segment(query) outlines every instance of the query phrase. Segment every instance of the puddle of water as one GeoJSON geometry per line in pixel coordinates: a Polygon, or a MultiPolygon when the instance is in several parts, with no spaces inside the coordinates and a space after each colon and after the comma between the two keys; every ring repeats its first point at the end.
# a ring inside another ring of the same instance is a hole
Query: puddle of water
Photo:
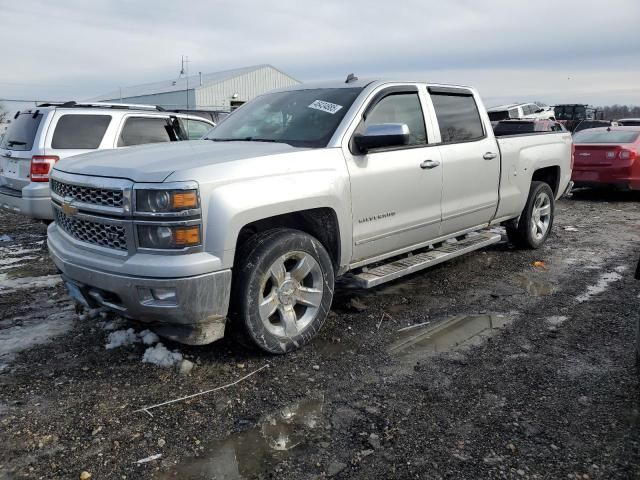
{"type": "Polygon", "coordinates": [[[389,353],[399,356],[405,356],[418,353],[422,356],[429,356],[483,343],[487,338],[514,321],[512,316],[493,314],[477,315],[462,315],[453,317],[434,325],[430,325],[404,330],[398,333],[398,337],[388,348],[389,353]]]}
{"type": "Polygon", "coordinates": [[[525,289],[528,294],[534,296],[543,296],[552,294],[556,292],[557,288],[555,285],[548,281],[541,279],[537,279],[524,275],[517,275],[513,278],[515,283],[525,289]]]}
{"type": "Polygon", "coordinates": [[[253,478],[267,471],[281,461],[294,455],[302,453],[303,447],[315,429],[322,425],[324,420],[322,413],[325,398],[320,395],[306,398],[285,407],[275,413],[263,416],[256,426],[210,444],[199,457],[187,459],[156,478],[165,479],[173,478],[190,479],[217,479],[231,480],[253,478]]]}

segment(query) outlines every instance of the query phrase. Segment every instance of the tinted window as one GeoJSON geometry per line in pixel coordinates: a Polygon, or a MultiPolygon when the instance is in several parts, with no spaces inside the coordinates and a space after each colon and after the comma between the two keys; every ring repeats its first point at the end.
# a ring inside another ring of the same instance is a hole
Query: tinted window
{"type": "Polygon", "coordinates": [[[262,141],[286,143],[294,146],[318,148],[326,146],[349,108],[363,89],[355,88],[308,89],[269,93],[256,98],[233,113],[208,134],[206,138],[216,141],[262,141]]]}
{"type": "Polygon", "coordinates": [[[495,135],[499,136],[504,135],[510,135],[527,133],[531,133],[535,131],[535,122],[522,122],[506,121],[504,122],[500,122],[494,127],[494,131],[495,135]]]}
{"type": "Polygon", "coordinates": [[[436,116],[438,121],[443,144],[447,143],[468,141],[484,137],[484,132],[478,109],[473,96],[433,94],[431,96],[434,105],[436,116]]]}
{"type": "Polygon", "coordinates": [[[62,115],[58,121],[52,139],[52,148],[57,149],[94,149],[98,148],[102,140],[111,120],[111,116],[107,115],[62,115]]]}
{"type": "Polygon", "coordinates": [[[574,136],[574,143],[609,143],[618,144],[631,143],[635,142],[640,134],[640,132],[636,131],[610,130],[611,131],[603,130],[583,130],[574,136]]]}
{"type": "Polygon", "coordinates": [[[170,142],[171,138],[167,129],[168,124],[167,119],[161,118],[139,117],[131,117],[126,120],[118,141],[119,147],[153,143],[170,142]]]}
{"type": "Polygon", "coordinates": [[[187,140],[196,140],[200,139],[208,133],[213,127],[208,123],[196,120],[188,119],[181,119],[180,121],[183,129],[187,136],[187,140]]]}
{"type": "Polygon", "coordinates": [[[502,110],[500,111],[494,111],[488,112],[489,117],[491,121],[496,121],[505,120],[511,118],[510,113],[510,112],[506,110],[502,110]]]}
{"type": "Polygon", "coordinates": [[[399,123],[406,124],[409,128],[410,134],[410,138],[407,145],[423,145],[427,143],[426,130],[422,109],[420,103],[419,97],[417,93],[402,93],[389,95],[380,100],[367,114],[358,127],[355,133],[363,133],[369,125],[389,123],[399,123]]]}
{"type": "Polygon", "coordinates": [[[12,150],[28,151],[32,149],[36,133],[43,116],[39,114],[34,117],[33,113],[21,113],[16,119],[12,119],[7,131],[3,139],[2,147],[12,150]]]}

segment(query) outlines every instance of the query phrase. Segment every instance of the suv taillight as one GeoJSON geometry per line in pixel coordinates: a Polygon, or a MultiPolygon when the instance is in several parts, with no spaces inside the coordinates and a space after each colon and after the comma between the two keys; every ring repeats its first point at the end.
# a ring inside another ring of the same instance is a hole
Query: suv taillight
{"type": "Polygon", "coordinates": [[[30,174],[31,182],[49,182],[49,173],[54,164],[59,160],[58,156],[36,155],[31,158],[30,174]]]}

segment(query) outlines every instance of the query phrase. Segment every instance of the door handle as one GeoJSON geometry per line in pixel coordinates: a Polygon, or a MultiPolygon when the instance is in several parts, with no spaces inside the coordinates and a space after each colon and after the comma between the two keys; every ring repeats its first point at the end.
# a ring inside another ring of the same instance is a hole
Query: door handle
{"type": "Polygon", "coordinates": [[[440,161],[436,160],[424,160],[419,166],[423,169],[431,169],[436,167],[440,165],[440,161]]]}
{"type": "Polygon", "coordinates": [[[497,156],[497,154],[492,152],[488,152],[483,155],[483,159],[487,160],[491,160],[496,158],[497,156]]]}

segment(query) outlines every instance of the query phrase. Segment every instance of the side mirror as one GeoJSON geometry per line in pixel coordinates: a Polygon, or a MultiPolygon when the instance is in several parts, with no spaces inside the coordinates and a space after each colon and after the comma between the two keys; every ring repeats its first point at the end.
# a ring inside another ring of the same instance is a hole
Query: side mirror
{"type": "Polygon", "coordinates": [[[359,153],[364,154],[373,149],[380,148],[407,145],[410,137],[410,132],[409,128],[406,124],[398,123],[386,123],[384,124],[375,124],[368,126],[363,134],[356,134],[354,137],[354,143],[359,153]]]}
{"type": "Polygon", "coordinates": [[[539,109],[534,112],[537,113],[541,113],[545,111],[545,109],[543,108],[539,108],[539,109]]]}

